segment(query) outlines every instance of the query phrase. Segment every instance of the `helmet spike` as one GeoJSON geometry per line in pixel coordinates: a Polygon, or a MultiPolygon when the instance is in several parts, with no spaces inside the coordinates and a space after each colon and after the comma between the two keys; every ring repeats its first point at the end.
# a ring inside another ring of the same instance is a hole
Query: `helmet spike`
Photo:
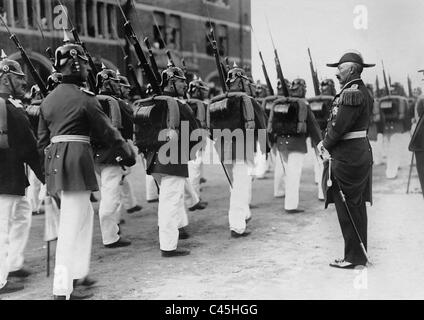
{"type": "Polygon", "coordinates": [[[173,66],[173,64],[169,58],[168,61],[167,66],[168,68],[173,66]]]}
{"type": "Polygon", "coordinates": [[[6,53],[5,53],[3,49],[1,50],[1,54],[0,58],[3,60],[7,58],[8,57],[6,53]]]}
{"type": "Polygon", "coordinates": [[[121,76],[119,69],[116,70],[116,75],[117,77],[121,76]]]}
{"type": "Polygon", "coordinates": [[[234,60],[233,64],[233,68],[237,68],[238,66],[236,62],[234,60]]]}
{"type": "Polygon", "coordinates": [[[70,43],[70,39],[68,35],[66,30],[64,28],[63,31],[64,34],[63,39],[63,43],[70,43]]]}
{"type": "Polygon", "coordinates": [[[107,69],[106,65],[102,62],[101,70],[102,69],[103,70],[107,69]]]}

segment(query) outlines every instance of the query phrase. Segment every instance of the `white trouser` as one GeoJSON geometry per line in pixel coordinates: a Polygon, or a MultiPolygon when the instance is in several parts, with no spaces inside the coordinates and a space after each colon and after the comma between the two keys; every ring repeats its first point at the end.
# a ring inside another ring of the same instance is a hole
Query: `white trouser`
{"type": "Polygon", "coordinates": [[[201,176],[202,158],[202,153],[198,151],[196,154],[196,159],[188,162],[189,180],[192,186],[199,197],[200,197],[200,180],[201,176]]]}
{"type": "Polygon", "coordinates": [[[29,203],[30,203],[31,211],[34,212],[39,210],[41,205],[41,201],[43,200],[44,196],[44,192],[45,190],[33,171],[29,169],[28,179],[30,185],[27,190],[27,195],[29,203]]]}
{"type": "Polygon", "coordinates": [[[184,226],[187,215],[184,203],[184,185],[187,178],[176,176],[153,174],[160,185],[160,189],[158,211],[159,239],[161,250],[169,251],[174,250],[177,248],[179,233],[178,228],[184,226]]]}
{"type": "Polygon", "coordinates": [[[190,208],[199,202],[200,200],[199,194],[196,192],[189,178],[187,178],[184,185],[185,197],[185,206],[188,208],[190,208]]]}
{"type": "Polygon", "coordinates": [[[273,171],[275,167],[276,155],[276,148],[274,147],[272,147],[270,152],[268,154],[267,164],[268,163],[267,171],[273,171]]]}
{"type": "Polygon", "coordinates": [[[268,168],[268,164],[266,154],[261,152],[260,149],[260,145],[258,141],[257,143],[257,153],[256,151],[254,162],[255,162],[254,175],[259,179],[263,179],[266,173],[268,168]]]}
{"type": "Polygon", "coordinates": [[[158,189],[154,179],[152,175],[147,175],[146,173],[146,200],[148,201],[158,199],[158,189]]]}
{"type": "Polygon", "coordinates": [[[377,140],[375,141],[370,141],[370,144],[372,148],[373,160],[374,164],[377,165],[383,163],[383,134],[379,133],[377,135],[377,140]]]}
{"type": "Polygon", "coordinates": [[[19,270],[23,267],[24,259],[24,252],[27,242],[31,225],[32,215],[29,203],[26,198],[22,196],[6,195],[0,195],[0,289],[6,284],[8,273],[19,270]]]}
{"type": "Polygon", "coordinates": [[[234,231],[241,234],[245,231],[246,227],[246,219],[250,218],[251,214],[249,204],[251,193],[251,180],[252,178],[249,174],[249,168],[248,164],[241,162],[235,162],[232,167],[233,179],[233,187],[231,190],[229,212],[229,222],[230,230],[234,231]]]}
{"type": "Polygon", "coordinates": [[[118,230],[119,231],[118,223],[120,215],[121,193],[121,187],[120,183],[123,175],[123,170],[118,165],[99,165],[100,175],[100,186],[101,198],[99,206],[99,218],[103,242],[104,246],[113,243],[119,240],[118,230]]]}
{"type": "Polygon", "coordinates": [[[137,205],[137,201],[134,192],[133,183],[128,176],[132,173],[131,168],[126,168],[127,172],[129,171],[129,172],[121,181],[121,198],[123,207],[127,210],[132,208],[136,206],[137,205]]]}
{"type": "Polygon", "coordinates": [[[391,135],[387,135],[384,137],[386,141],[387,147],[387,155],[386,178],[396,178],[400,164],[403,148],[403,138],[401,133],[395,133],[391,135]]]}
{"type": "MultiPolygon", "coordinates": [[[[289,210],[297,209],[299,202],[299,189],[303,163],[305,155],[304,153],[296,152],[280,152],[281,158],[283,162],[284,167],[285,179],[285,202],[284,209],[289,210]]],[[[281,170],[277,173],[281,174],[281,170]]],[[[276,176],[279,180],[278,176],[276,173],[276,176]]],[[[277,172],[277,165],[276,170],[277,172]]]]}
{"type": "Polygon", "coordinates": [[[284,179],[285,175],[285,170],[283,166],[282,159],[282,155],[277,151],[276,151],[274,159],[274,165],[275,163],[274,172],[274,197],[284,197],[285,195],[285,183],[284,179]]]}
{"type": "Polygon", "coordinates": [[[61,204],[58,240],[56,250],[56,260],[53,287],[53,295],[65,295],[68,299],[73,290],[73,280],[83,278],[87,276],[89,272],[91,250],[93,229],[93,209],[90,200],[91,191],[63,191],[61,194],[61,204]]]}

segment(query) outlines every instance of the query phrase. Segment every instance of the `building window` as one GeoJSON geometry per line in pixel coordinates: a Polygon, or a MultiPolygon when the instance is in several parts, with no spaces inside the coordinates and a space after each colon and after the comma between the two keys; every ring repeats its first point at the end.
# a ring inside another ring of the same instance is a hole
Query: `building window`
{"type": "Polygon", "coordinates": [[[217,42],[220,55],[224,56],[229,54],[228,45],[228,27],[225,25],[220,25],[218,28],[217,42]]]}
{"type": "Polygon", "coordinates": [[[213,29],[215,34],[215,23],[207,21],[205,25],[206,29],[206,53],[211,56],[215,55],[214,54],[213,47],[211,43],[211,42],[213,39],[213,37],[211,29],[213,29]]]}
{"type": "Polygon", "coordinates": [[[175,15],[171,15],[169,20],[169,24],[167,36],[167,44],[169,49],[181,50],[181,19],[180,17],[175,15]]]}
{"type": "Polygon", "coordinates": [[[167,41],[166,36],[165,14],[161,12],[154,12],[153,14],[155,22],[153,24],[153,34],[154,40],[153,44],[155,48],[161,48],[159,49],[165,48],[165,44],[164,41],[166,42],[167,41]]]}
{"type": "Polygon", "coordinates": [[[103,19],[107,18],[103,16],[102,13],[102,8],[104,4],[97,2],[96,5],[97,26],[98,34],[99,32],[98,37],[100,38],[104,38],[105,31],[103,28],[103,19]]]}
{"type": "Polygon", "coordinates": [[[94,7],[93,2],[92,0],[88,0],[86,4],[87,20],[87,28],[88,36],[93,37],[97,36],[96,35],[96,25],[94,17],[95,12],[94,11],[94,7]]]}
{"type": "Polygon", "coordinates": [[[229,8],[229,0],[203,0],[204,3],[213,5],[221,7],[229,8]]]}
{"type": "Polygon", "coordinates": [[[117,25],[116,16],[115,5],[109,4],[107,6],[107,18],[108,34],[108,38],[115,39],[117,38],[117,34],[116,25],[117,25]]]}

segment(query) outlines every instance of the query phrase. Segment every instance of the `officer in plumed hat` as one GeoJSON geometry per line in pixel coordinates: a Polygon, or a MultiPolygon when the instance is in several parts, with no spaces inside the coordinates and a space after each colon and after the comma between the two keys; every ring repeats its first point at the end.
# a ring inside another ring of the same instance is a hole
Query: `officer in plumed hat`
{"type": "Polygon", "coordinates": [[[323,140],[317,146],[324,159],[323,188],[326,198],[325,207],[331,202],[335,205],[345,244],[344,257],[331,262],[329,266],[341,268],[352,268],[358,265],[366,265],[367,261],[366,251],[367,241],[367,220],[366,201],[371,202],[372,154],[371,147],[367,137],[370,114],[373,106],[373,100],[361,78],[362,70],[375,65],[364,63],[362,56],[359,52],[352,50],[345,53],[338,62],[326,65],[337,68],[336,76],[342,89],[335,97],[332,104],[331,114],[323,140]],[[349,215],[353,218],[350,221],[349,215]]]}

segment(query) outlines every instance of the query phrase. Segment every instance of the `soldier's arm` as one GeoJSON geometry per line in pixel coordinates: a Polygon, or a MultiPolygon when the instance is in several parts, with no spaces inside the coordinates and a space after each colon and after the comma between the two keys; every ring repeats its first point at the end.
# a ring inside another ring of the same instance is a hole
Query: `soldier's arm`
{"type": "Polygon", "coordinates": [[[103,111],[98,101],[94,97],[91,99],[89,99],[85,106],[85,111],[90,121],[91,127],[91,132],[94,137],[100,141],[106,146],[111,148],[115,151],[115,155],[122,157],[124,165],[131,166],[135,161],[135,155],[132,149],[126,142],[119,131],[113,127],[110,120],[103,111]]]}
{"type": "Polygon", "coordinates": [[[320,128],[316,119],[309,105],[308,107],[307,122],[307,128],[308,134],[311,138],[313,145],[316,146],[322,139],[322,134],[320,128]]]}
{"type": "Polygon", "coordinates": [[[364,100],[364,97],[361,92],[357,89],[351,90],[347,89],[340,98],[340,102],[339,107],[336,118],[332,120],[332,122],[328,129],[323,141],[323,145],[327,150],[331,150],[343,136],[345,134],[349,132],[356,120],[360,114],[362,109],[362,104],[364,100]]]}

